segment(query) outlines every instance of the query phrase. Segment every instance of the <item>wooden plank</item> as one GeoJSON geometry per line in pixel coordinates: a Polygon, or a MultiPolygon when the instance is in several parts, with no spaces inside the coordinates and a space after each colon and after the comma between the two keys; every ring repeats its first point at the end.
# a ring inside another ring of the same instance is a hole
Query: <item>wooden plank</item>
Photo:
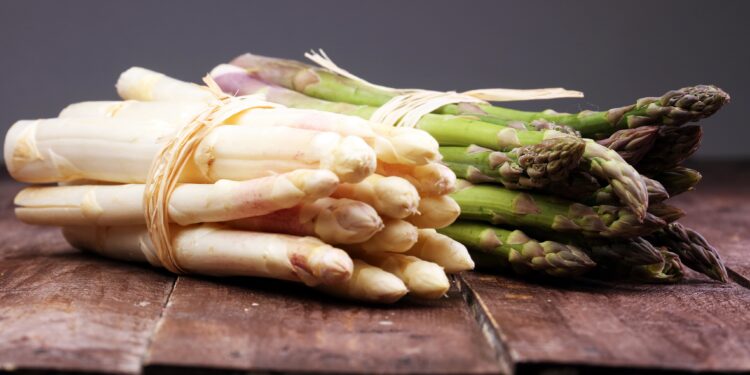
{"type": "Polygon", "coordinates": [[[279,281],[255,279],[237,279],[220,281],[180,276],[147,358],[147,363],[153,367],[197,367],[263,371],[308,372],[459,373],[496,373],[501,370],[492,350],[483,336],[457,290],[453,289],[448,298],[429,302],[406,301],[392,306],[369,306],[330,298],[303,286],[279,281]]]}
{"type": "Polygon", "coordinates": [[[173,284],[174,277],[149,268],[116,262],[80,253],[66,244],[58,229],[24,225],[13,218],[11,200],[19,186],[5,183],[1,185],[3,205],[0,214],[0,284],[0,369],[9,370],[15,369],[93,371],[125,373],[138,373],[151,336],[173,284]]]}
{"type": "Polygon", "coordinates": [[[735,284],[725,285],[699,280],[694,280],[671,286],[649,285],[610,285],[563,282],[540,284],[508,277],[471,273],[464,276],[479,302],[484,305],[489,316],[508,348],[510,357],[519,365],[539,363],[556,364],[580,364],[601,366],[687,370],[750,371],[750,317],[747,312],[750,307],[750,292],[735,284]]]}
{"type": "MultiPolygon", "coordinates": [[[[591,282],[553,282],[535,283],[511,277],[473,273],[462,276],[477,303],[483,305],[490,321],[506,344],[511,358],[521,369],[538,364],[568,364],[593,366],[654,368],[683,370],[750,371],[750,291],[737,284],[722,285],[691,273],[690,279],[678,285],[619,285],[591,282]]],[[[735,164],[725,167],[715,164],[699,165],[704,174],[704,181],[696,191],[676,198],[670,202],[684,208],[689,215],[680,221],[701,232],[718,248],[730,267],[746,277],[750,274],[750,263],[747,258],[747,245],[750,241],[750,191],[746,188],[750,182],[750,173],[738,174],[737,171],[750,171],[747,164],[735,164]]]]}

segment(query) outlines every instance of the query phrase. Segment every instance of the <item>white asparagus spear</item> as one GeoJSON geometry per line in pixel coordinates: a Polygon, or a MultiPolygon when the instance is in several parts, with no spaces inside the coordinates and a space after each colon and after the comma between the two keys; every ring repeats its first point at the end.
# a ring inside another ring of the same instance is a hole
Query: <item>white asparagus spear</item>
{"type": "Polygon", "coordinates": [[[381,154],[391,154],[396,155],[387,160],[389,158],[380,158],[387,163],[421,165],[439,161],[442,157],[439,152],[439,144],[430,134],[422,130],[412,128],[398,127],[392,127],[370,122],[373,130],[384,139],[386,139],[390,142],[381,146],[375,145],[376,150],[381,150],[381,154]],[[392,151],[387,150],[392,147],[392,151]]]}
{"type": "Polygon", "coordinates": [[[364,301],[380,303],[391,303],[395,302],[405,295],[408,291],[406,285],[396,276],[377,267],[370,265],[363,261],[354,258],[352,276],[346,281],[340,283],[323,285],[318,288],[324,292],[341,297],[364,301]]]}
{"type": "Polygon", "coordinates": [[[474,263],[470,256],[466,247],[462,244],[454,240],[449,237],[436,232],[434,229],[419,229],[419,238],[416,244],[404,254],[414,256],[424,260],[436,263],[444,268],[447,273],[454,273],[474,269],[474,263]]]}
{"type": "Polygon", "coordinates": [[[451,224],[457,219],[460,214],[460,207],[454,199],[447,195],[441,195],[439,196],[427,196],[420,199],[417,213],[404,219],[420,228],[442,228],[451,224]]]}
{"type": "Polygon", "coordinates": [[[160,73],[139,67],[132,67],[121,74],[116,84],[116,88],[119,95],[126,100],[130,99],[144,101],[177,100],[198,101],[207,102],[215,99],[215,95],[209,91],[206,87],[178,80],[160,73]]]}
{"type": "MultiPolygon", "coordinates": [[[[154,156],[165,141],[173,136],[175,128],[158,122],[134,122],[116,119],[67,119],[19,121],[11,127],[6,136],[4,154],[7,167],[12,176],[19,181],[37,183],[61,182],[79,179],[91,179],[114,182],[137,183],[144,182],[154,156]]],[[[374,152],[360,137],[342,137],[335,133],[280,127],[228,126],[215,127],[198,145],[192,159],[181,179],[184,182],[213,182],[220,179],[245,180],[301,169],[327,169],[332,171],[344,182],[359,182],[374,171],[376,159],[374,152]]]]}
{"type": "Polygon", "coordinates": [[[418,229],[413,225],[403,220],[395,219],[383,218],[384,228],[365,242],[346,245],[346,249],[351,249],[356,251],[373,252],[391,252],[398,253],[407,251],[415,245],[418,239],[418,229]]]}
{"type": "MultiPolygon", "coordinates": [[[[288,173],[239,182],[227,180],[221,180],[213,184],[180,184],[170,197],[169,216],[174,223],[185,225],[206,222],[218,222],[263,215],[329,196],[339,182],[332,172],[325,170],[299,170],[288,173]]],[[[144,184],[130,184],[126,185],[93,185],[30,187],[19,192],[15,199],[17,217],[23,222],[41,225],[98,225],[105,226],[145,224],[143,209],[144,184]]]]}
{"type": "Polygon", "coordinates": [[[393,176],[389,177],[373,174],[362,181],[358,183],[348,183],[340,184],[332,196],[340,198],[347,198],[362,201],[374,207],[379,214],[392,218],[401,219],[417,213],[417,208],[420,202],[420,197],[416,189],[412,184],[402,178],[393,176]]]}
{"type": "Polygon", "coordinates": [[[376,173],[387,176],[397,176],[406,179],[415,186],[421,196],[435,196],[447,194],[455,190],[456,178],[455,174],[447,167],[438,163],[430,163],[423,165],[414,166],[399,164],[378,163],[376,173]]]}
{"type": "Polygon", "coordinates": [[[380,253],[366,253],[356,254],[355,257],[363,260],[372,265],[380,268],[395,275],[405,283],[410,295],[418,298],[433,299],[440,298],[447,292],[450,287],[450,282],[443,268],[435,263],[422,260],[416,257],[407,255],[391,253],[380,253]]]}
{"type": "MultiPolygon", "coordinates": [[[[255,276],[303,282],[309,286],[346,283],[352,274],[353,266],[351,258],[343,251],[324,243],[316,238],[232,230],[216,224],[203,224],[185,227],[175,226],[171,228],[172,241],[177,261],[181,268],[192,273],[216,276],[255,276]]],[[[77,248],[94,251],[108,257],[131,261],[146,261],[155,266],[160,266],[155,250],[144,226],[100,227],[77,226],[64,228],[63,233],[67,241],[77,248]]]]}
{"type": "Polygon", "coordinates": [[[383,222],[374,209],[365,203],[347,199],[322,198],[314,202],[307,203],[261,216],[252,217],[228,222],[231,227],[245,230],[284,233],[296,235],[316,236],[329,244],[347,244],[367,241],[383,228],[383,222]]]}
{"type": "MultiPolygon", "coordinates": [[[[179,126],[185,124],[206,109],[206,103],[199,101],[145,101],[127,100],[125,101],[95,101],[75,103],[68,106],[60,112],[59,118],[115,118],[139,121],[152,120],[159,120],[174,126],[179,126]]],[[[379,137],[370,127],[369,123],[361,118],[314,110],[307,110],[279,107],[272,111],[248,110],[243,111],[224,121],[225,124],[261,126],[276,126],[296,128],[326,132],[334,132],[344,136],[355,136],[360,137],[374,144],[373,138],[379,137]]]]}

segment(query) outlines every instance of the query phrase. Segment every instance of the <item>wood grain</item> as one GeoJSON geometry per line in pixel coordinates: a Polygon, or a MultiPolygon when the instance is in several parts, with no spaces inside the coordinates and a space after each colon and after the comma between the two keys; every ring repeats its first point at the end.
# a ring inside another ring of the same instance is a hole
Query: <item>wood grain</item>
{"type": "Polygon", "coordinates": [[[493,353],[455,288],[446,299],[428,302],[407,301],[392,307],[370,306],[333,299],[302,286],[278,281],[254,279],[238,279],[222,282],[216,280],[181,277],[177,283],[147,359],[149,365],[163,367],[194,367],[293,372],[324,372],[445,373],[496,373],[500,371],[493,353]]]}
{"type": "Polygon", "coordinates": [[[6,183],[1,185],[3,209],[0,213],[0,298],[0,368],[5,370],[22,369],[51,370],[100,371],[124,373],[138,373],[152,333],[173,284],[174,277],[144,267],[120,263],[81,253],[67,245],[61,235],[59,229],[24,225],[13,218],[10,202],[19,186],[6,183]]]}

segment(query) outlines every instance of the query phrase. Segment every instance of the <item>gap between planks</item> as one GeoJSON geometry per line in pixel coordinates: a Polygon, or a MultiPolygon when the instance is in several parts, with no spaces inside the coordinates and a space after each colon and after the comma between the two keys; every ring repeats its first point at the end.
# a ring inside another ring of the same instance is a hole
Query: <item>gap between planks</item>
{"type": "Polygon", "coordinates": [[[140,362],[140,373],[144,373],[144,368],[149,356],[157,333],[165,320],[165,316],[168,308],[171,303],[172,296],[177,284],[182,277],[178,275],[174,278],[163,304],[162,303],[162,308],[156,323],[153,327],[149,336],[147,344],[146,349],[141,357],[140,362]]]}
{"type": "Polygon", "coordinates": [[[455,276],[456,284],[464,301],[476,323],[479,327],[489,346],[494,351],[496,360],[502,374],[515,374],[515,364],[511,357],[507,344],[498,328],[499,327],[490,313],[482,299],[471,287],[461,274],[455,276]]]}

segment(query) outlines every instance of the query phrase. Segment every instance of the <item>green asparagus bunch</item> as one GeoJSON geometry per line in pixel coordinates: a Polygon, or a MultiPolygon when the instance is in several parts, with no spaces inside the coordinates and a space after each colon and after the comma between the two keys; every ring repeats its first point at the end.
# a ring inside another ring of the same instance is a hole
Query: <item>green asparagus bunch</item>
{"type": "MultiPolygon", "coordinates": [[[[465,244],[479,266],[510,269],[519,274],[535,273],[563,277],[579,276],[592,269],[646,282],[676,282],[684,276],[682,263],[719,281],[726,281],[726,271],[717,252],[697,233],[675,222],[686,213],[665,201],[671,197],[693,189],[700,180],[701,174],[680,164],[698,149],[702,135],[700,127],[686,124],[712,115],[729,101],[729,95],[715,86],[700,85],[671,91],[659,97],[642,98],[627,106],[597,112],[587,111],[571,114],[552,111],[531,112],[519,111],[483,103],[463,103],[446,105],[419,118],[415,126],[433,136],[439,142],[442,162],[459,177],[457,189],[451,196],[461,208],[460,220],[439,231],[465,244]]],[[[212,76],[224,92],[240,95],[262,93],[267,100],[295,108],[313,109],[346,114],[368,119],[383,105],[402,92],[372,85],[300,62],[247,54],[213,70],[212,76]]]]}

